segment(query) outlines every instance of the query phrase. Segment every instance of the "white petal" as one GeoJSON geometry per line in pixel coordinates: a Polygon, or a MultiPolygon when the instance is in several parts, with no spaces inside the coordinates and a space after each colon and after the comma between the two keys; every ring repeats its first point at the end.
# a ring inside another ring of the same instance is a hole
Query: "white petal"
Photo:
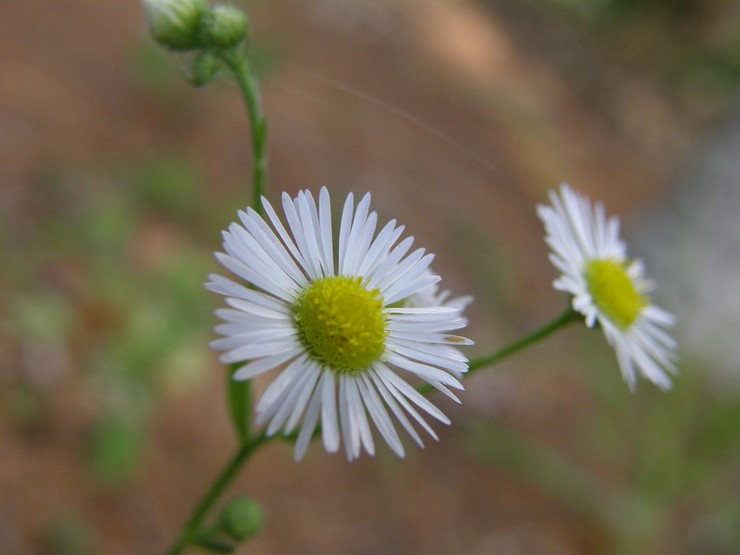
{"type": "Polygon", "coordinates": [[[233,379],[239,381],[250,379],[269,371],[286,362],[292,358],[298,356],[302,350],[302,347],[297,347],[292,350],[287,351],[283,353],[262,358],[251,362],[242,367],[233,374],[233,379]]]}
{"type": "Polygon", "coordinates": [[[324,370],[321,384],[320,384],[322,399],[322,433],[324,446],[327,451],[332,453],[337,451],[339,447],[340,438],[337,418],[336,395],[336,389],[333,372],[324,370]]]}

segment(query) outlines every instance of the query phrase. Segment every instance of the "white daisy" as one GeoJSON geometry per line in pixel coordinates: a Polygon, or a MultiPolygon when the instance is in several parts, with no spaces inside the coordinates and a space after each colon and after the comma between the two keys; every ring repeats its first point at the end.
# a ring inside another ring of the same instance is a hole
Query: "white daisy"
{"type": "Polygon", "coordinates": [[[647,295],[654,285],[645,278],[642,262],[627,259],[625,243],[619,238],[619,220],[614,217],[607,218],[603,205],[598,202],[593,208],[589,199],[575,192],[567,185],[561,185],[560,195],[550,192],[551,206],[538,205],[538,213],[546,228],[546,241],[551,248],[550,260],[562,274],[553,284],[555,288],[572,294],[572,308],[584,315],[587,326],[591,327],[598,321],[610,345],[614,348],[625,381],[634,389],[638,372],[664,390],[670,388],[671,382],[668,373],[678,373],[675,365],[677,344],[666,330],[674,325],[674,316],[652,304],[647,295]]]}
{"type": "Polygon", "coordinates": [[[224,337],[211,343],[214,349],[225,351],[220,360],[225,363],[249,362],[234,373],[234,379],[247,380],[284,366],[256,403],[257,423],[267,423],[266,434],[271,435],[282,429],[286,435],[300,427],[295,448],[296,461],[302,458],[320,419],[324,448],[335,453],[342,442],[349,461],[359,456],[362,449],[373,455],[375,449],[370,420],[397,455],[405,454],[391,414],[420,446],[422,442],[411,420],[437,439],[422,413],[448,424],[449,419],[401,377],[405,373],[420,378],[457,401],[450,389],[463,389],[457,377],[467,371],[467,360],[453,345],[471,345],[471,340],[449,333],[465,326],[460,307],[437,304],[405,306],[405,301],[435,284],[440,278],[427,270],[434,256],[419,248],[409,254],[413,237],[397,242],[405,229],[392,220],[376,234],[377,214],[369,211],[370,195],[365,195],[355,208],[353,194],[348,195],[341,216],[338,245],[334,246],[329,193],[322,187],[317,204],[309,191],[301,191],[295,199],[284,193],[282,199],[287,229],[266,199],[262,201],[269,223],[251,208],[238,212],[242,224],[234,223],[223,233],[225,253],[216,253],[219,262],[253,288],[214,274],[206,287],[225,296],[229,307],[215,312],[225,322],[215,328],[224,337]]]}

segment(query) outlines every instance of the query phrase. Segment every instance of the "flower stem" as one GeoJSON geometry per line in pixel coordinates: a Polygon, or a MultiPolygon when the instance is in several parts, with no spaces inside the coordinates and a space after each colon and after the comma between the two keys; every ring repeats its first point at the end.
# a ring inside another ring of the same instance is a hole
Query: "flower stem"
{"type": "Polygon", "coordinates": [[[262,433],[248,441],[243,442],[232,457],[224,467],[210,488],[203,496],[191,515],[175,542],[166,553],[166,555],[178,555],[197,540],[198,532],[203,520],[215,503],[239,473],[244,464],[258,448],[271,439],[262,433]]]}
{"type": "Polygon", "coordinates": [[[562,327],[579,319],[580,315],[569,307],[553,320],[538,328],[516,341],[491,354],[472,361],[469,363],[469,370],[466,375],[467,377],[481,368],[497,363],[523,349],[535,343],[544,339],[562,327]]]}
{"type": "Polygon", "coordinates": [[[250,125],[252,143],[253,175],[253,197],[252,206],[260,215],[264,215],[260,198],[265,194],[267,162],[267,120],[261,110],[261,100],[257,78],[244,53],[238,49],[222,53],[221,59],[229,69],[243,96],[250,125]]]}
{"type": "MultiPolygon", "coordinates": [[[[250,438],[249,424],[250,398],[251,393],[249,383],[240,384],[229,388],[229,397],[232,414],[240,441],[239,447],[197,505],[174,543],[166,553],[170,555],[179,555],[189,546],[196,543],[204,519],[227,488],[238,475],[242,467],[255,451],[270,439],[264,433],[250,438]]],[[[261,199],[265,192],[267,161],[267,121],[261,110],[261,102],[257,78],[243,51],[233,49],[219,53],[221,60],[228,68],[242,93],[250,126],[253,167],[252,179],[253,183],[253,207],[260,215],[264,215],[261,199]]]]}

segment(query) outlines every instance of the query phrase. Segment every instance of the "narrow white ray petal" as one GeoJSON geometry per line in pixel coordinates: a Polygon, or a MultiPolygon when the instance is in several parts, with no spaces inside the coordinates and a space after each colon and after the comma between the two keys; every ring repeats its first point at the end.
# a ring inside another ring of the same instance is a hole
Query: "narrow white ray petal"
{"type": "Polygon", "coordinates": [[[368,216],[362,229],[358,235],[354,244],[348,244],[347,255],[347,259],[345,265],[345,270],[348,275],[360,275],[359,270],[360,265],[367,255],[367,251],[371,244],[377,222],[377,213],[371,212],[368,216]]]}
{"type": "Polygon", "coordinates": [[[309,400],[311,394],[315,389],[315,394],[320,394],[320,389],[318,383],[319,379],[323,376],[324,372],[321,366],[313,360],[307,360],[305,372],[310,375],[310,380],[303,387],[303,391],[300,397],[297,399],[296,404],[284,428],[286,434],[292,433],[295,427],[298,423],[305,407],[309,400]]]}
{"type": "MultiPolygon", "coordinates": [[[[352,460],[352,454],[354,451],[353,443],[355,438],[351,424],[351,419],[349,407],[349,397],[347,391],[347,374],[341,374],[339,380],[339,402],[340,424],[340,429],[347,459],[352,460]]],[[[356,439],[359,441],[359,434],[356,434],[356,439]]]]}
{"type": "Polygon", "coordinates": [[[323,255],[323,259],[326,265],[325,271],[326,275],[334,275],[334,262],[333,239],[330,198],[326,187],[322,187],[319,196],[319,218],[321,245],[323,255]]]}
{"type": "Polygon", "coordinates": [[[347,238],[343,260],[343,265],[341,271],[343,276],[352,274],[351,263],[354,257],[356,248],[362,231],[365,227],[365,223],[368,215],[369,204],[367,195],[365,195],[358,204],[357,208],[354,213],[351,226],[347,238]]]}
{"type": "Polygon", "coordinates": [[[413,237],[408,237],[403,240],[391,250],[382,262],[368,272],[366,276],[372,283],[373,287],[377,287],[377,283],[383,280],[384,276],[395,267],[395,266],[408,251],[411,247],[414,241],[413,237]]]}
{"type": "MultiPolygon", "coordinates": [[[[412,417],[433,439],[438,440],[438,437],[431,427],[409,401],[408,397],[399,389],[393,381],[395,374],[391,371],[378,366],[377,371],[378,379],[382,381],[390,393],[396,400],[412,417]]],[[[407,385],[402,379],[399,383],[407,385]]],[[[425,397],[419,396],[422,400],[426,401],[425,397]]],[[[439,410],[430,403],[429,403],[435,410],[439,410]]],[[[449,424],[449,419],[445,423],[449,424]]],[[[440,412],[443,418],[445,416],[440,412]]],[[[414,392],[413,388],[409,388],[414,392]]]]}
{"type": "Polygon", "coordinates": [[[405,321],[401,319],[389,319],[387,329],[391,331],[414,332],[435,332],[450,331],[465,327],[465,321],[459,318],[443,321],[433,321],[429,322],[415,321],[405,321]]]}
{"type": "Polygon", "coordinates": [[[676,317],[672,314],[662,309],[655,305],[650,305],[643,310],[643,317],[664,327],[673,327],[676,322],[676,317]]]}
{"type": "Polygon", "coordinates": [[[368,378],[364,374],[359,376],[357,382],[360,394],[371,418],[382,436],[394,452],[400,457],[404,457],[404,450],[400,439],[391,421],[386,409],[368,378]]]}
{"type": "Polygon", "coordinates": [[[428,333],[406,332],[391,332],[389,336],[395,339],[411,341],[419,343],[444,344],[460,346],[466,346],[475,344],[471,340],[457,335],[450,334],[428,333]]]}
{"type": "Polygon", "coordinates": [[[263,423],[265,420],[260,415],[267,410],[290,382],[300,373],[305,366],[308,356],[304,353],[298,358],[290,363],[265,390],[257,403],[256,408],[258,415],[258,423],[263,423]]]}
{"type": "Polygon", "coordinates": [[[445,424],[449,424],[450,420],[434,405],[427,399],[383,364],[377,364],[376,369],[384,380],[386,384],[392,385],[394,389],[427,413],[445,424]]]}
{"type": "Polygon", "coordinates": [[[344,271],[346,255],[347,255],[347,244],[351,230],[354,211],[354,196],[350,192],[345,201],[341,217],[339,237],[338,256],[338,275],[346,275],[344,271]]]}
{"type": "Polygon", "coordinates": [[[284,340],[254,345],[250,344],[245,345],[224,353],[219,360],[224,363],[228,364],[242,362],[253,359],[271,355],[275,355],[284,352],[293,348],[295,342],[291,340],[284,340]]]}
{"type": "Polygon", "coordinates": [[[383,228],[373,242],[366,255],[362,261],[358,269],[358,275],[370,275],[379,262],[384,259],[390,249],[400,236],[406,227],[402,226],[396,227],[396,220],[390,220],[383,228]]]}
{"type": "Polygon", "coordinates": [[[461,403],[460,399],[451,391],[444,385],[438,381],[431,379],[426,379],[427,383],[440,392],[449,398],[453,401],[459,404],[461,403]]]}
{"type": "MultiPolygon", "coordinates": [[[[390,256],[373,277],[374,286],[379,288],[384,292],[392,284],[404,276],[404,274],[415,266],[424,257],[425,249],[419,248],[414,251],[401,261],[396,261],[389,265],[387,261],[391,260],[390,256]]],[[[397,248],[403,246],[402,241],[397,248]]]]}
{"type": "Polygon", "coordinates": [[[421,343],[417,341],[412,341],[400,339],[394,337],[389,343],[389,349],[391,346],[393,350],[400,347],[416,352],[422,352],[426,353],[431,357],[436,357],[452,361],[463,362],[467,363],[468,359],[457,349],[447,344],[438,343],[436,344],[421,343]]]}
{"type": "Polygon", "coordinates": [[[234,258],[225,254],[220,253],[216,253],[216,257],[222,265],[246,281],[253,284],[266,292],[287,302],[291,302],[295,297],[295,287],[287,285],[286,280],[271,279],[278,276],[266,276],[257,272],[252,268],[245,265],[234,258]]]}
{"type": "Polygon", "coordinates": [[[299,346],[291,350],[275,355],[265,357],[258,360],[252,361],[238,369],[233,375],[233,379],[239,381],[251,379],[273,369],[299,355],[303,348],[299,346]]]}
{"type": "Polygon", "coordinates": [[[448,306],[433,306],[429,307],[396,307],[388,308],[387,311],[390,314],[404,315],[404,319],[411,321],[420,321],[441,320],[456,315],[459,311],[455,308],[448,306]]]}
{"type": "Polygon", "coordinates": [[[284,192],[282,199],[283,203],[283,210],[293,237],[306,265],[306,271],[311,279],[316,279],[322,276],[319,261],[311,255],[297,209],[298,199],[294,200],[284,192]]]}
{"type": "Polygon", "coordinates": [[[395,346],[393,351],[399,355],[421,362],[440,367],[446,370],[463,373],[468,371],[468,365],[466,360],[457,360],[446,357],[441,357],[437,354],[430,354],[427,352],[414,349],[410,349],[402,346],[395,346]]]}
{"type": "Polygon", "coordinates": [[[356,451],[352,452],[355,459],[360,455],[360,446],[363,446],[368,454],[374,455],[374,442],[372,436],[363,401],[358,388],[358,384],[355,377],[349,376],[348,381],[349,407],[351,416],[352,424],[357,430],[360,441],[355,444],[356,451]]]}
{"type": "Polygon", "coordinates": [[[257,240],[242,227],[237,224],[231,224],[228,233],[224,233],[225,240],[223,245],[226,253],[235,258],[247,267],[258,274],[270,277],[283,283],[285,288],[289,288],[296,291],[305,280],[301,274],[295,279],[285,270],[257,240]]]}
{"type": "Polygon", "coordinates": [[[336,452],[339,448],[340,439],[337,416],[336,395],[336,389],[333,371],[324,371],[321,384],[322,406],[322,429],[323,443],[326,451],[331,453],[336,452]]]}
{"type": "Polygon", "coordinates": [[[282,319],[264,318],[242,313],[243,318],[239,318],[235,321],[227,320],[227,323],[217,325],[214,329],[216,333],[225,336],[238,336],[246,333],[260,331],[272,330],[276,333],[291,332],[295,333],[295,328],[291,320],[286,318],[282,319]]]}
{"type": "Polygon", "coordinates": [[[323,252],[321,244],[320,233],[317,210],[313,197],[308,193],[301,192],[296,199],[298,214],[307,251],[307,256],[313,261],[310,263],[319,269],[319,276],[326,275],[327,262],[323,261],[323,252]]]}
{"type": "Polygon", "coordinates": [[[299,462],[304,456],[317,424],[320,412],[321,404],[321,396],[318,391],[314,393],[305,415],[303,423],[297,439],[294,454],[294,459],[299,462]]]}
{"type": "Polygon", "coordinates": [[[432,380],[438,381],[450,387],[457,389],[463,389],[462,384],[453,376],[446,372],[438,368],[410,360],[396,353],[392,353],[388,356],[387,361],[418,376],[427,381],[432,380]]]}
{"type": "MultiPolygon", "coordinates": [[[[282,310],[284,303],[280,310],[276,310],[272,308],[267,308],[262,305],[268,304],[267,302],[259,304],[251,300],[246,300],[241,298],[227,297],[225,300],[228,305],[244,314],[247,317],[257,317],[262,320],[281,322],[290,321],[290,310],[282,310]]],[[[259,301],[262,299],[255,299],[259,301]]]]}
{"type": "Polygon", "coordinates": [[[369,374],[372,380],[387,406],[390,408],[396,418],[402,425],[407,432],[420,447],[424,447],[421,438],[413,427],[408,419],[401,409],[390,391],[382,379],[377,374],[374,370],[369,374]]]}
{"type": "Polygon", "coordinates": [[[288,249],[291,254],[301,267],[305,273],[308,273],[308,266],[306,262],[297,247],[280,220],[270,203],[263,197],[262,202],[264,208],[273,226],[278,233],[283,243],[288,249]]]}
{"type": "Polygon", "coordinates": [[[355,268],[353,262],[355,259],[358,250],[363,240],[363,233],[366,229],[366,223],[368,216],[368,212],[370,197],[369,192],[363,198],[358,205],[354,215],[350,232],[348,236],[343,259],[343,264],[340,270],[343,275],[355,275],[355,268]]]}
{"type": "Polygon", "coordinates": [[[421,275],[421,276],[402,285],[398,282],[391,288],[389,289],[384,297],[386,303],[391,304],[402,300],[412,295],[425,288],[435,284],[440,280],[439,276],[431,276],[421,275]]]}
{"type": "Polygon", "coordinates": [[[226,296],[238,298],[246,300],[277,312],[289,313],[289,309],[284,302],[261,292],[249,289],[227,278],[214,274],[210,274],[209,278],[211,282],[204,284],[206,288],[212,291],[226,296]]]}
{"type": "Polygon", "coordinates": [[[269,340],[273,342],[280,339],[284,340],[295,335],[295,331],[289,328],[285,329],[268,328],[255,331],[250,331],[233,335],[212,341],[209,345],[211,349],[222,351],[236,350],[246,343],[257,342],[265,342],[269,340]]]}
{"type": "Polygon", "coordinates": [[[284,427],[285,434],[291,433],[296,423],[300,418],[313,392],[320,377],[320,373],[316,368],[309,365],[305,367],[304,372],[295,379],[288,387],[288,394],[281,398],[279,402],[272,405],[277,409],[268,426],[266,432],[268,436],[272,435],[280,429],[284,427]]]}
{"type": "Polygon", "coordinates": [[[247,208],[247,212],[239,211],[239,217],[246,228],[264,248],[272,259],[293,279],[298,283],[305,283],[305,275],[296,263],[289,252],[286,247],[269,227],[265,221],[251,208],[247,208]]]}

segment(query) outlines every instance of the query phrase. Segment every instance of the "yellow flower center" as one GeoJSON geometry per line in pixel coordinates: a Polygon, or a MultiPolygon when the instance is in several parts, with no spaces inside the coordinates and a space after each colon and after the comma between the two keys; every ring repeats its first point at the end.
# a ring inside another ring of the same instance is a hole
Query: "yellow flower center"
{"type": "Polygon", "coordinates": [[[383,299],[378,289],[369,290],[364,287],[360,277],[333,276],[316,280],[300,295],[293,309],[293,316],[301,342],[313,359],[329,367],[336,372],[357,373],[367,368],[381,357],[385,350],[386,328],[386,319],[383,308],[383,299]]]}
{"type": "Polygon", "coordinates": [[[597,308],[604,314],[617,326],[622,329],[627,329],[634,323],[649,302],[648,298],[637,290],[633,281],[628,274],[624,264],[610,259],[593,259],[586,264],[585,275],[589,291],[597,308]]]}

